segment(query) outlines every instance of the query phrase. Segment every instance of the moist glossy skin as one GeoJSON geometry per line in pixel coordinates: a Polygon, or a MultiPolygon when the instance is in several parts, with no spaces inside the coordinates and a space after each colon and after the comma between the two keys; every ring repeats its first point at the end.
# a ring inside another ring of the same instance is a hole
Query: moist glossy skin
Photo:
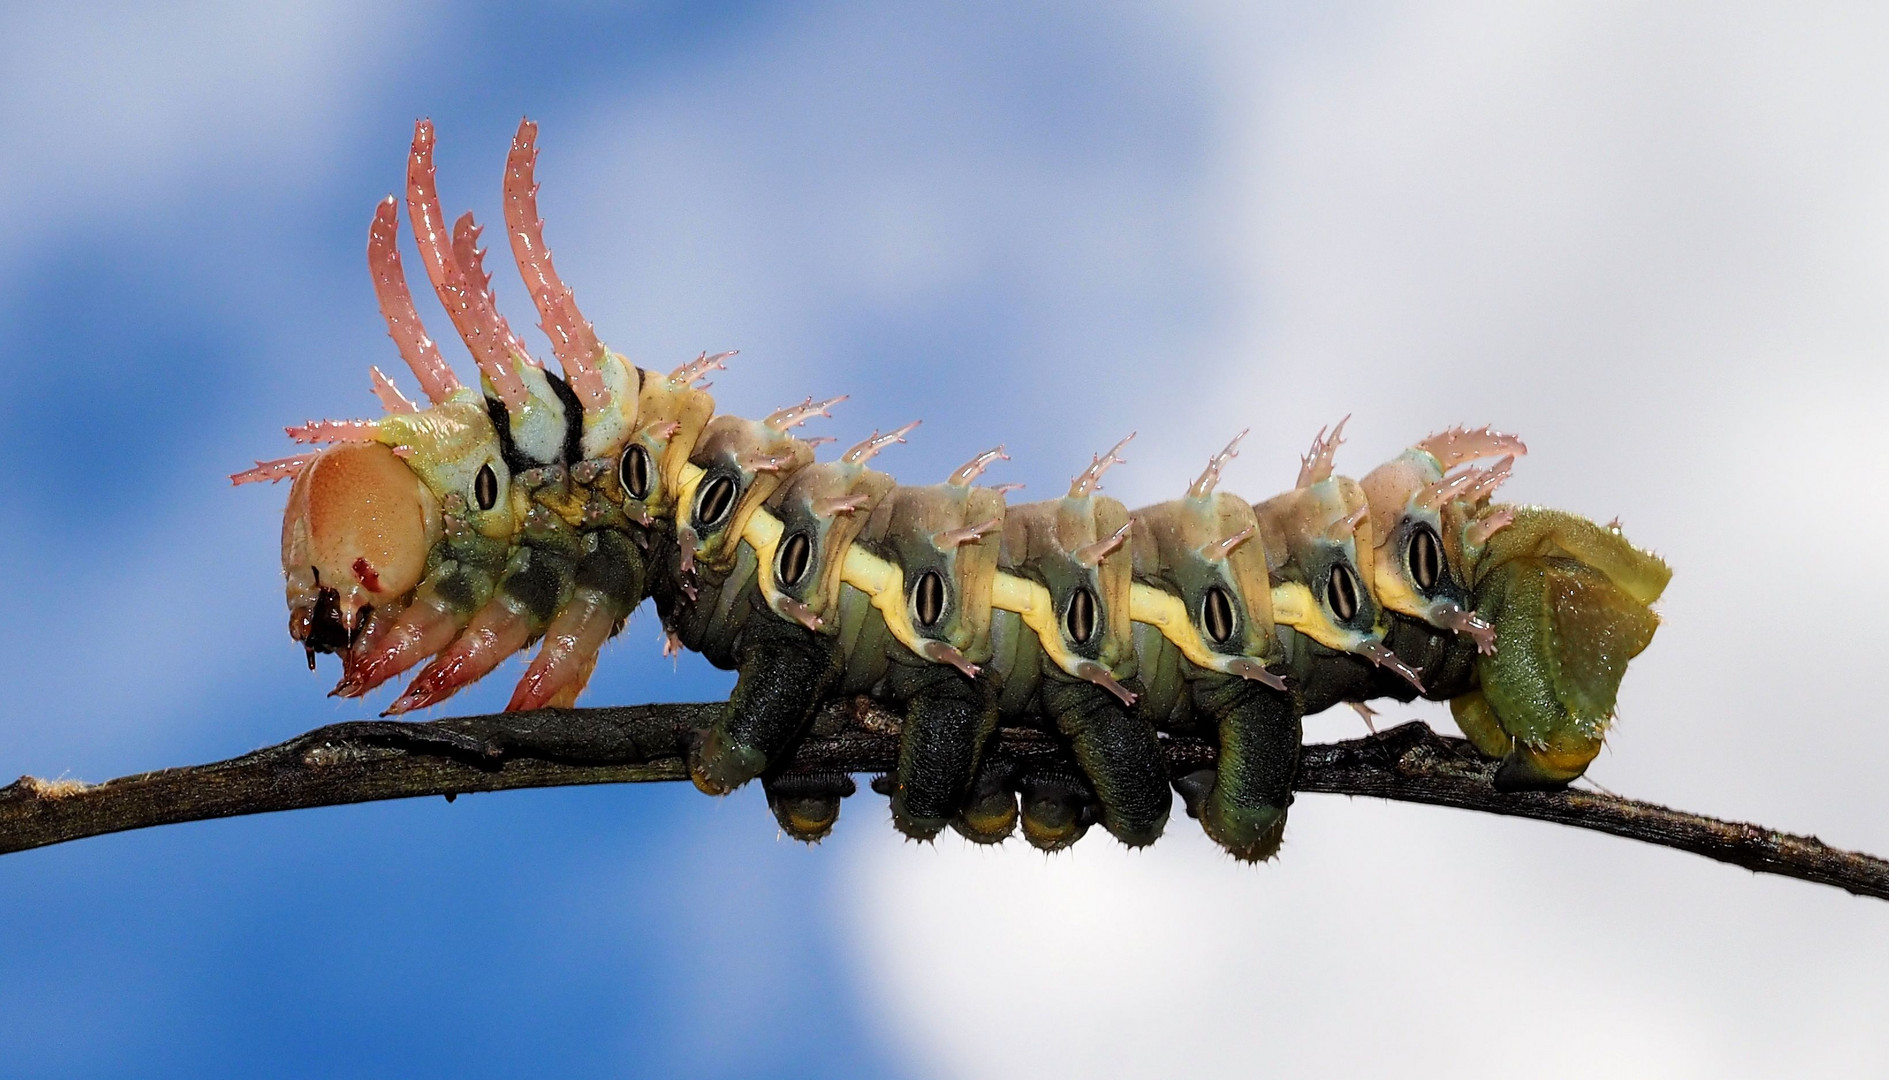
{"type": "Polygon", "coordinates": [[[838,402],[809,400],[757,420],[719,415],[697,382],[726,357],[704,355],[666,376],[638,368],[601,344],[553,268],[535,207],[535,127],[522,125],[505,176],[507,235],[563,375],[534,360],[497,310],[470,214],[447,229],[433,180],[431,126],[419,125],[409,163],[407,206],[427,276],[480,369],[478,387],[462,384],[419,325],[395,244],[398,203],[381,203],[369,232],[369,262],[390,333],[430,404],[412,403],[377,369],[371,377],[387,414],[375,420],[309,422],[290,435],[328,448],[261,464],[234,480],[294,479],[282,539],[293,637],[309,650],[342,657],[341,696],[357,696],[424,663],[388,712],[433,706],[538,640],[543,643],[511,697],[513,710],[572,704],[587,682],[601,647],[645,599],[653,599],[671,643],[738,672],[735,693],[691,754],[690,773],[702,790],[720,794],[760,777],[778,821],[791,836],[814,841],[833,828],[849,777],[777,777],[823,701],[866,693],[902,711],[899,762],[885,784],[897,828],[922,840],[950,825],[975,841],[998,841],[1017,829],[1043,849],[1066,847],[1097,821],[1126,845],[1151,844],[1166,828],[1175,790],[1217,843],[1243,861],[1271,858],[1286,827],[1304,712],[1378,696],[1447,698],[1477,747],[1503,759],[1500,782],[1515,787],[1560,784],[1578,774],[1599,747],[1627,661],[1650,640],[1666,567],[1618,535],[1567,514],[1488,502],[1521,444],[1489,429],[1443,431],[1357,482],[1332,473],[1343,425],[1315,441],[1293,490],[1255,504],[1214,488],[1237,437],[1178,499],[1132,511],[1096,490],[1127,441],[1093,459],[1063,498],[1007,507],[1003,490],[976,483],[1002,450],[981,453],[941,484],[906,487],[865,464],[916,426],[874,435],[827,463],[794,430],[838,402]],[[1038,726],[1066,742],[1069,762],[1015,775],[983,754],[998,724],[1038,726]],[[1218,744],[1217,769],[1168,777],[1161,735],[1194,732],[1218,744]],[[1488,469],[1458,467],[1507,454],[1488,469]]]}

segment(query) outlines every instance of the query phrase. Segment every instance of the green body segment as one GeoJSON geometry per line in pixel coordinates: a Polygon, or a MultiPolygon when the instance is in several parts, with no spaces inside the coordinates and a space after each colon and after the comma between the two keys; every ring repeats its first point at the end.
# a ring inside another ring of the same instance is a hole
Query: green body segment
{"type": "Polygon", "coordinates": [[[374,372],[385,417],[291,428],[297,439],[343,444],[249,469],[234,481],[294,478],[282,538],[291,635],[308,651],[342,655],[341,695],[356,696],[426,660],[390,713],[434,705],[536,641],[543,641],[509,708],[572,705],[605,643],[645,599],[652,599],[671,641],[739,674],[733,696],[690,755],[690,775],[704,791],[723,793],[759,777],[782,828],[804,840],[826,835],[852,780],[782,773],[823,700],[865,693],[904,710],[898,765],[886,784],[898,828],[928,838],[948,824],[983,842],[1021,830],[1040,848],[1064,847],[1097,821],[1129,846],[1161,835],[1176,789],[1216,842],[1241,859],[1266,859],[1279,848],[1298,763],[1303,713],[1382,696],[1446,700],[1507,789],[1562,785],[1586,769],[1605,737],[1626,667],[1653,637],[1668,567],[1609,528],[1566,513],[1490,502],[1523,444],[1489,428],[1440,431],[1356,481],[1331,474],[1344,423],[1315,439],[1292,490],[1255,505],[1213,489],[1241,440],[1227,444],[1181,498],[1133,511],[1095,491],[1127,440],[1096,458],[1062,498],[1007,508],[1001,492],[972,483],[1002,449],[979,455],[942,485],[902,486],[863,463],[912,428],[875,436],[825,464],[789,431],[839,400],[788,407],[758,421],[715,415],[713,399],[693,385],[729,355],[703,356],[662,377],[603,347],[552,266],[535,205],[535,126],[523,123],[506,170],[507,234],[567,383],[530,358],[497,310],[469,216],[447,237],[433,176],[433,129],[418,123],[409,162],[407,203],[428,275],[481,369],[477,386],[461,384],[420,329],[399,263],[395,201],[377,209],[368,248],[382,314],[431,405],[420,409],[374,372]],[[1015,774],[983,753],[999,724],[1033,725],[1063,740],[1069,760],[1015,774]],[[1218,745],[1217,768],[1168,777],[1161,736],[1198,734],[1218,745]]]}

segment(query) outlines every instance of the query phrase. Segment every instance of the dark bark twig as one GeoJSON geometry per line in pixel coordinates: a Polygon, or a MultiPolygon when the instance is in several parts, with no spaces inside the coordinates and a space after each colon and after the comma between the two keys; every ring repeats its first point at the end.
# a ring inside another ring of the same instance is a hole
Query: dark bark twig
{"type": "MultiPolygon", "coordinates": [[[[0,790],[0,854],[119,831],[203,819],[388,799],[550,786],[686,780],[683,758],[695,733],[711,720],[719,704],[631,706],[468,717],[429,722],[363,721],[332,725],[227,761],[133,775],[94,785],[24,778],[0,790]]],[[[1553,822],[1684,850],[1751,870],[1835,886],[1858,895],[1889,900],[1889,860],[1830,848],[1817,840],[1585,790],[1506,794],[1492,788],[1493,764],[1483,761],[1461,740],[1437,735],[1418,721],[1370,737],[1306,747],[1297,789],[1446,806],[1553,822]]],[[[897,753],[897,718],[862,698],[828,707],[788,768],[789,773],[878,773],[891,769],[897,753]]],[[[1063,758],[1063,749],[1042,733],[1006,728],[990,752],[1027,764],[1063,758]]],[[[1169,767],[1176,775],[1213,764],[1213,747],[1194,739],[1168,740],[1169,767]]]]}

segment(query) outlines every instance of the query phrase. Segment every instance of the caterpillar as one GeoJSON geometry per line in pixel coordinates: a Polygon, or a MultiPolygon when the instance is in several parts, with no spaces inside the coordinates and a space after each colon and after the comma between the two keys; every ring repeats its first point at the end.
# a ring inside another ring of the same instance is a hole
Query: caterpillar
{"type": "Polygon", "coordinates": [[[949,826],[981,843],[1015,834],[1050,851],[1074,843],[1095,822],[1128,846],[1149,845],[1164,832],[1176,792],[1210,837],[1239,860],[1260,861],[1277,853],[1291,800],[1304,716],[1346,701],[1443,699],[1504,790],[1561,786],[1582,774],[1603,743],[1627,662],[1650,643],[1669,568],[1620,533],[1565,512],[1492,501],[1525,445],[1488,427],[1435,433],[1356,481],[1333,472],[1345,422],[1317,435],[1292,490],[1254,504],[1217,487],[1237,436],[1175,500],[1132,510],[1098,490],[1133,435],[1092,458],[1061,498],[1015,505],[978,478],[1004,449],[986,450],[935,485],[903,485],[870,464],[918,424],[874,434],[827,461],[797,431],[844,399],[807,400],[756,420],[718,414],[702,380],[733,354],[703,355],[667,374],[639,368],[602,344],[552,263],[536,204],[536,125],[520,123],[502,181],[506,236],[562,375],[534,358],[497,308],[472,214],[447,227],[435,184],[432,124],[419,121],[409,153],[405,205],[425,274],[481,373],[478,387],[462,384],[420,323],[397,248],[399,199],[383,199],[369,228],[368,263],[388,330],[428,403],[422,408],[372,367],[379,419],[305,422],[287,433],[312,450],[235,473],[233,483],[292,480],[281,539],[291,637],[307,652],[340,657],[339,697],[356,698],[418,666],[389,714],[433,706],[538,641],[508,708],[570,707],[585,688],[602,646],[646,599],[653,602],[672,649],[690,649],[738,675],[731,697],[688,761],[695,785],[717,795],[759,778],[783,830],[811,842],[832,830],[852,779],[774,775],[826,700],[867,694],[902,711],[898,765],[886,784],[897,829],[927,839],[949,826]],[[1008,776],[982,752],[1000,723],[1041,726],[1067,745],[1069,767],[1008,776]],[[1160,740],[1177,732],[1201,733],[1218,747],[1216,768],[1170,778],[1160,740]]]}

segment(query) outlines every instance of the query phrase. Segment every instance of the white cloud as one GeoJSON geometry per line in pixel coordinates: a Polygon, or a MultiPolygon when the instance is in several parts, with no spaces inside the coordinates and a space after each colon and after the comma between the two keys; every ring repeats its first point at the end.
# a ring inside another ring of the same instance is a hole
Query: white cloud
{"type": "Polygon", "coordinates": [[[360,74],[395,47],[407,21],[398,7],[338,1],[300,4],[209,3],[188,5],[12,5],[0,14],[0,132],[9,150],[0,160],[0,232],[9,237],[10,259],[31,255],[30,245],[74,228],[107,228],[166,203],[189,183],[221,188],[286,179],[304,182],[318,175],[342,121],[372,86],[360,74]]]}
{"type": "MultiPolygon", "coordinates": [[[[1122,483],[1137,498],[1161,495],[1145,478],[1184,474],[1201,453],[1196,432],[1257,424],[1236,489],[1266,490],[1321,422],[1356,413],[1344,463],[1360,469],[1426,431],[1464,420],[1519,428],[1533,445],[1511,494],[1626,522],[1631,536],[1666,553],[1678,570],[1658,641],[1628,676],[1619,731],[1594,774],[1624,792],[1785,826],[1865,849],[1889,846],[1873,624],[1889,576],[1870,552],[1889,520],[1875,494],[1889,457],[1879,416],[1889,403],[1884,129],[1889,73],[1877,61],[1889,35],[1877,11],[1389,5],[1300,24],[1241,11],[1201,13],[1199,51],[1221,79],[1216,152],[1205,196],[1224,297],[1187,343],[1208,393],[1127,386],[1113,408],[1179,398],[1122,483]]],[[[1154,853],[1131,855],[1093,838],[1067,858],[880,843],[858,863],[861,972],[888,1002],[889,1016],[950,1075],[1149,1074],[1755,1075],[1852,1069],[1882,1051],[1877,911],[1848,898],[1611,840],[1418,808],[1307,798],[1298,805],[1283,862],[1255,870],[1228,865],[1182,820],[1154,853]]],[[[1350,719],[1317,718],[1311,737],[1352,735],[1350,719]]]]}

